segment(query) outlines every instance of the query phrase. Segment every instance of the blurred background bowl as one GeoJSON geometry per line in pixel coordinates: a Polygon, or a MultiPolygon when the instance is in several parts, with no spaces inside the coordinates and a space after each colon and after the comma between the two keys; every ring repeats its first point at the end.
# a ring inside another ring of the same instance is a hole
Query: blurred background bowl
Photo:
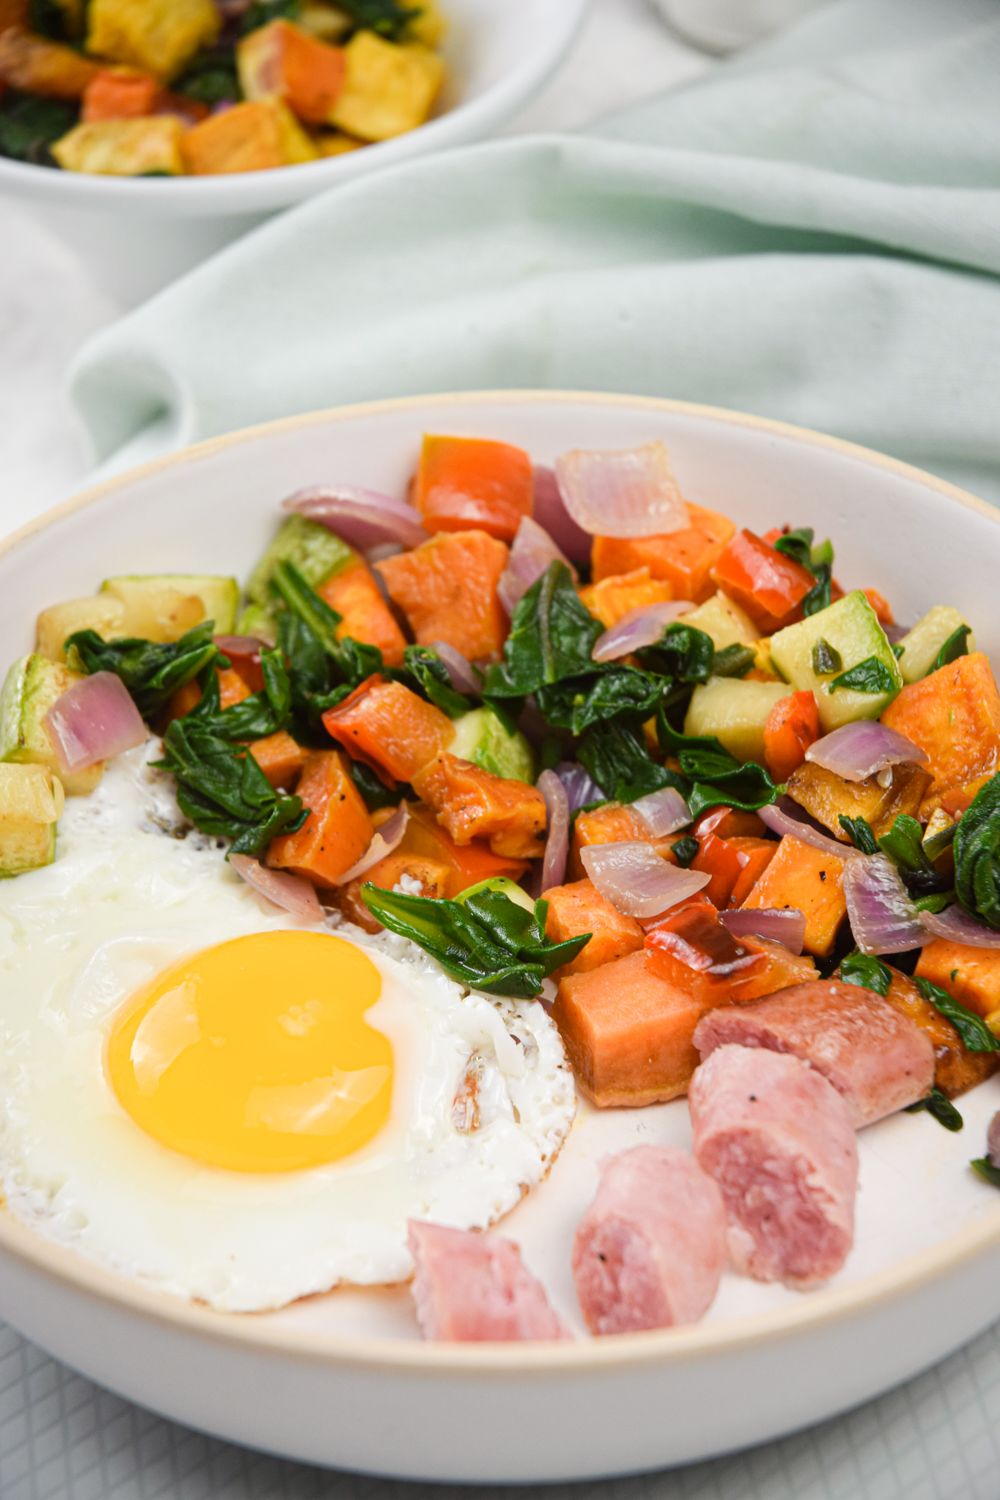
{"type": "Polygon", "coordinates": [[[0,195],[17,200],[86,261],[92,276],[122,307],[138,303],[269,217],[335,185],[427,153],[481,139],[516,113],[541,87],[562,60],[583,19],[588,0],[446,0],[442,7],[450,26],[442,49],[448,65],[448,81],[435,116],[426,124],[402,136],[319,162],[261,172],[195,178],[141,179],[102,177],[38,167],[0,157],[0,195]]]}

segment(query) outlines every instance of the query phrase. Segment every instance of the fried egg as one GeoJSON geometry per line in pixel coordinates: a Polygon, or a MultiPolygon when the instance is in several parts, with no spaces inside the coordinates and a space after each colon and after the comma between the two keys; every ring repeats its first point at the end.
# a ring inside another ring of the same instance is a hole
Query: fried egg
{"type": "Polygon", "coordinates": [[[404,1280],[412,1271],[405,1226],[411,1216],[463,1227],[485,1227],[512,1208],[546,1173],[573,1122],[574,1089],[557,1031],[538,1002],[507,1001],[463,990],[413,945],[387,935],[372,938],[353,927],[307,928],[261,902],[230,870],[214,840],[170,835],[178,816],[166,781],[147,764],[155,753],[146,746],[118,759],[93,795],[66,804],[55,864],[0,884],[0,1179],[9,1209],[39,1231],[109,1267],[183,1296],[231,1311],[273,1308],[342,1283],[375,1284],[404,1280]]]}

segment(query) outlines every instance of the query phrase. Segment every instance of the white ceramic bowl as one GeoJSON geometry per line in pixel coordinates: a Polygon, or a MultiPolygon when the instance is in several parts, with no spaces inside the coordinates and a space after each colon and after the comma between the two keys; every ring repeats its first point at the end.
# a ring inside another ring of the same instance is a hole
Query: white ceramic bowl
{"type": "Polygon", "coordinates": [[[128,179],[92,176],[23,164],[0,157],[0,194],[21,202],[86,260],[92,276],[124,307],[142,300],[273,214],[342,182],[424,154],[483,138],[508,119],[537,92],[558,65],[580,26],[588,0],[445,0],[449,30],[444,46],[450,77],[436,115],[427,124],[400,137],[335,158],[267,172],[174,179],[128,179]]]}
{"type": "MultiPolygon", "coordinates": [[[[225,1437],[311,1461],[410,1478],[475,1481],[543,1481],[605,1475],[688,1461],[767,1439],[864,1401],[947,1354],[1000,1316],[1000,1196],[968,1170],[968,1158],[983,1151],[987,1119],[1000,1104],[1000,1077],[962,1099],[965,1131],[949,1135],[925,1115],[900,1115],[862,1132],[857,1244],[845,1269],[824,1289],[805,1295],[727,1275],[709,1318],[695,1328],[565,1344],[421,1346],[406,1291],[338,1291],[268,1315],[222,1316],[102,1271],[0,1212],[0,1314],[59,1357],[133,1400],[225,1437]]],[[[1000,568],[1000,520],[987,505],[915,469],[816,434],[732,413],[654,400],[590,395],[509,393],[402,400],[291,419],[214,441],[111,481],[45,517],[0,547],[0,640],[4,659],[29,648],[35,614],[45,602],[86,593],[108,573],[156,570],[246,572],[274,525],[278,499],[297,486],[334,478],[402,494],[423,429],[508,438],[544,461],[575,445],[622,447],[663,437],[687,494],[759,530],[784,519],[834,537],[841,581],[883,588],[904,620],[936,602],[961,602],[983,647],[1000,660],[994,581],[1000,568]]],[[[685,1104],[598,1113],[584,1108],[548,1180],[504,1222],[568,1320],[579,1326],[568,1267],[573,1228],[593,1191],[599,1157],[635,1140],[690,1141],[685,1104]]]]}

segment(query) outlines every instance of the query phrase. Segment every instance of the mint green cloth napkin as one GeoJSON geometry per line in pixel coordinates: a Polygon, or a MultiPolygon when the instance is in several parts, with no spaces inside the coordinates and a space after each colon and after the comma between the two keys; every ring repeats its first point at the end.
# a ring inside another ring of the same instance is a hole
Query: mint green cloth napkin
{"type": "Polygon", "coordinates": [[[925,466],[1000,501],[1000,8],[995,0],[838,0],[786,34],[685,87],[596,125],[584,134],[510,139],[422,160],[328,192],[250,235],[91,342],[73,372],[72,389],[100,461],[122,462],[280,415],[381,396],[472,388],[542,386],[657,394],[735,407],[844,435],[925,466]]]}

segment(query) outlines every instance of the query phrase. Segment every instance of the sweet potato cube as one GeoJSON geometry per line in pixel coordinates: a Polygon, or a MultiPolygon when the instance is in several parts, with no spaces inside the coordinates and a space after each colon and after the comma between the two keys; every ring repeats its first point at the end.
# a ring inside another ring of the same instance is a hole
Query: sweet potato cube
{"type": "Polygon", "coordinates": [[[673,596],[673,586],[669,581],[653,577],[647,565],[625,574],[608,576],[579,590],[580,598],[585,607],[608,630],[633,611],[671,600],[673,596]]]}
{"type": "Polygon", "coordinates": [[[551,888],[543,893],[548,905],[546,934],[554,942],[561,942],[588,932],[592,935],[589,942],[573,960],[558,971],[560,976],[588,971],[638,950],[643,946],[643,931],[636,920],[619,912],[594,886],[588,878],[551,888]]]}
{"type": "Polygon", "coordinates": [[[694,996],[657,975],[649,952],[637,951],[598,968],[561,979],[553,1012],[581,1090],[597,1107],[644,1106],[683,1095],[699,1059],[693,1043],[694,1030],[705,1009],[694,996]]]}
{"type": "Polygon", "coordinates": [[[326,603],[341,615],[342,620],[336,631],[337,638],[349,637],[379,647],[386,665],[401,666],[407,640],[382,595],[371,569],[360,559],[330,576],[317,590],[326,603]]]}
{"type": "Polygon", "coordinates": [[[160,82],[149,74],[126,68],[101,69],[89,82],[84,92],[81,120],[87,124],[119,119],[133,119],[146,117],[155,113],[160,93],[160,82]]]}
{"type": "Polygon", "coordinates": [[[71,48],[35,35],[18,26],[11,26],[0,32],[0,84],[25,92],[65,100],[79,100],[90,82],[101,70],[99,65],[71,48]]]}
{"type": "Polygon", "coordinates": [[[283,834],[272,840],[267,853],[266,864],[299,874],[321,887],[330,886],[357,862],[368,847],[374,831],[370,815],[350,775],[346,758],[338,751],[317,751],[308,756],[296,790],[310,814],[297,832],[283,834]]]}
{"type": "Polygon", "coordinates": [[[411,778],[415,790],[423,801],[433,807],[439,821],[457,845],[469,844],[474,838],[485,838],[494,854],[523,860],[543,854],[540,836],[545,830],[547,819],[544,797],[536,788],[516,779],[498,776],[446,752],[439,755],[411,778]]]}
{"type": "Polygon", "coordinates": [[[663,858],[672,859],[670,852],[672,845],[681,835],[675,834],[652,839],[648,827],[633,807],[610,801],[589,811],[581,811],[575,819],[571,842],[569,868],[571,875],[582,877],[585,873],[580,854],[583,848],[600,844],[633,841],[651,842],[663,858]]]}
{"type": "Polygon", "coordinates": [[[995,772],[1000,764],[1000,696],[988,658],[979,651],[959,658],[915,683],[905,685],[881,717],[883,723],[911,739],[927,753],[933,782],[921,808],[923,817],[929,816],[948,791],[982,780],[995,772]]]}
{"type": "Polygon", "coordinates": [[[450,743],[454,735],[452,721],[440,710],[402,684],[376,675],[366,680],[351,694],[323,715],[324,726],[332,737],[342,743],[352,756],[365,762],[390,783],[397,781],[409,782],[450,743]]]}
{"type": "Polygon", "coordinates": [[[414,489],[414,501],[429,532],[481,530],[503,541],[511,542],[523,518],[531,515],[533,507],[533,469],[530,455],[519,447],[496,441],[425,433],[414,489]]]}
{"type": "MultiPolygon", "coordinates": [[[[934,1047],[935,1057],[935,1085],[950,1098],[956,1097],[990,1076],[998,1066],[997,1054],[973,1053],[967,1050],[954,1026],[942,1014],[933,1003],[923,997],[914,982],[909,977],[890,967],[891,981],[886,998],[890,1004],[927,1033],[934,1047]]],[[[955,993],[953,983],[948,976],[945,982],[933,980],[951,993],[955,993]]],[[[932,967],[938,972],[944,967],[932,957],[932,967]]]]}
{"type": "Polygon", "coordinates": [[[221,114],[213,115],[186,131],[183,140],[184,159],[189,172],[194,175],[236,173],[271,169],[315,160],[318,154],[315,146],[287,107],[278,99],[262,99],[238,104],[221,114]]]}
{"type": "Polygon", "coordinates": [[[506,545],[481,529],[456,532],[439,532],[420,546],[375,564],[395,605],[402,610],[418,643],[429,645],[441,640],[462,652],[472,662],[498,655],[507,634],[506,619],[496,590],[509,553],[506,545]]]}
{"type": "Polygon", "coordinates": [[[391,890],[401,884],[409,893],[435,899],[446,897],[449,893],[450,870],[445,862],[397,849],[363,874],[339,888],[337,895],[337,905],[346,918],[372,933],[383,930],[383,926],[371,913],[361,897],[361,888],[369,881],[381,888],[391,890]]]}
{"type": "Polygon", "coordinates": [[[422,124],[428,118],[444,79],[444,62],[438,54],[421,45],[400,45],[386,41],[370,30],[357,31],[345,48],[346,73],[343,87],[329,121],[352,135],[368,141],[379,141],[402,134],[422,124]]]}
{"type": "Polygon", "coordinates": [[[961,944],[938,938],[923,947],[915,971],[916,976],[927,979],[944,989],[967,1008],[984,1017],[1000,1008],[1000,951],[961,944]]]}
{"type": "Polygon", "coordinates": [[[142,69],[164,80],[172,78],[199,50],[212,44],[219,34],[221,22],[219,8],[210,0],[89,0],[87,50],[94,55],[142,69]]]}
{"type": "Polygon", "coordinates": [[[346,66],[344,49],[327,45],[287,20],[278,19],[252,31],[239,41],[236,52],[238,75],[244,97],[249,100],[271,97],[279,98],[305,123],[322,125],[331,121],[334,108],[344,85],[346,66]]]}
{"type": "Polygon", "coordinates": [[[272,786],[288,789],[294,785],[305,764],[306,752],[286,730],[281,730],[250,743],[249,751],[272,786]]]}
{"type": "Polygon", "coordinates": [[[592,550],[592,571],[594,580],[598,581],[611,575],[627,573],[644,566],[648,567],[653,578],[664,580],[672,585],[674,597],[701,603],[715,591],[709,574],[735,531],[735,525],[724,516],[690,502],[685,501],[691,525],[672,533],[632,538],[595,537],[592,550]]]}
{"type": "Polygon", "coordinates": [[[781,839],[774,856],[744,901],[742,906],[755,909],[794,908],[802,910],[806,918],[805,949],[818,956],[826,956],[832,948],[839,926],[846,914],[846,903],[842,888],[844,861],[804,843],[793,836],[787,835],[781,839]]]}

